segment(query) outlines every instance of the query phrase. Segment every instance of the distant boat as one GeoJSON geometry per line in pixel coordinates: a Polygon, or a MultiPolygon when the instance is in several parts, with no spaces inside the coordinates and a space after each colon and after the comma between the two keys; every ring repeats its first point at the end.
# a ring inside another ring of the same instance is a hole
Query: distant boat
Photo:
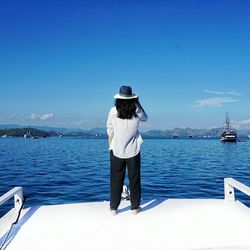
{"type": "Polygon", "coordinates": [[[248,135],[249,140],[250,139],[250,135],[248,135]]]}
{"type": "Polygon", "coordinates": [[[190,135],[187,137],[191,138],[194,136],[190,135]]]}
{"type": "Polygon", "coordinates": [[[212,136],[210,135],[203,135],[203,138],[212,138],[212,136]]]}
{"type": "Polygon", "coordinates": [[[238,142],[246,142],[246,140],[244,139],[239,139],[238,142]]]}
{"type": "Polygon", "coordinates": [[[173,139],[177,139],[179,136],[177,135],[173,135],[173,139]]]}
{"type": "Polygon", "coordinates": [[[30,129],[25,135],[24,133],[24,138],[32,138],[30,131],[30,129]]]}
{"type": "Polygon", "coordinates": [[[231,127],[230,123],[230,119],[229,118],[228,113],[226,113],[226,117],[225,126],[223,132],[221,134],[221,141],[224,142],[237,142],[237,133],[235,129],[231,127]]]}
{"type": "Polygon", "coordinates": [[[1,138],[5,138],[8,137],[6,134],[1,136],[3,137],[1,138]]]}

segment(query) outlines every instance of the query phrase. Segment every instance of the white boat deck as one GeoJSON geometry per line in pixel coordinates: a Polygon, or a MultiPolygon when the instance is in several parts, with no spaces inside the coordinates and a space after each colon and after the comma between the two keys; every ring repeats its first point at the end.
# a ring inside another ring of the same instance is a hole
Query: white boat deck
{"type": "MultiPolygon", "coordinates": [[[[134,250],[158,249],[250,249],[250,209],[239,202],[233,202],[222,200],[199,199],[195,200],[175,199],[169,199],[165,200],[154,200],[147,202],[142,202],[142,211],[137,215],[132,215],[130,209],[130,205],[128,201],[123,201],[120,207],[119,213],[116,217],[109,213],[109,202],[103,202],[84,203],[33,207],[24,209],[18,224],[14,228],[9,238],[7,246],[2,249],[15,250],[76,250],[85,249],[89,250],[96,249],[136,249],[134,250]]],[[[9,213],[0,220],[0,242],[3,240],[4,236],[10,225],[13,214],[9,213]]]]}
{"type": "Polygon", "coordinates": [[[225,199],[159,199],[141,203],[142,211],[137,215],[131,214],[129,201],[122,201],[117,217],[109,213],[109,202],[95,202],[31,207],[23,209],[18,224],[14,225],[7,238],[6,243],[3,245],[11,225],[16,219],[17,213],[22,206],[22,188],[16,187],[0,197],[0,205],[14,197],[15,208],[11,209],[5,216],[0,219],[0,249],[15,250],[90,250],[97,249],[120,250],[127,249],[131,250],[202,249],[228,249],[250,250],[250,209],[240,202],[235,200],[234,189],[236,188],[250,196],[250,188],[230,178],[226,178],[224,182],[225,186],[225,199]]]}

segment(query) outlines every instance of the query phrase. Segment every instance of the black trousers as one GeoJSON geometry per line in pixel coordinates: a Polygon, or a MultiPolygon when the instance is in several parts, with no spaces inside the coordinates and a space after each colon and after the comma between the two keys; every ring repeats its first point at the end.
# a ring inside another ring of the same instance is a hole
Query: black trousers
{"type": "Polygon", "coordinates": [[[135,156],[131,158],[123,159],[117,157],[113,155],[113,151],[110,151],[110,208],[115,210],[118,208],[121,201],[121,195],[123,190],[124,178],[125,180],[126,166],[128,170],[128,174],[130,189],[131,209],[135,209],[139,208],[141,199],[141,179],[140,174],[141,158],[139,153],[135,156]]]}

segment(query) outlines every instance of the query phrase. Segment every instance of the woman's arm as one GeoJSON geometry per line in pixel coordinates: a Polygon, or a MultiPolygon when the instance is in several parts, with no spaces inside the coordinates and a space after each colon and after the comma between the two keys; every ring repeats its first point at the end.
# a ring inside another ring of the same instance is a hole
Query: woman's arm
{"type": "Polygon", "coordinates": [[[143,121],[147,121],[148,117],[145,111],[139,101],[139,97],[136,102],[137,110],[136,108],[136,113],[140,120],[143,121]]]}
{"type": "Polygon", "coordinates": [[[139,97],[138,96],[136,103],[138,108],[142,110],[144,112],[145,112],[142,106],[139,101],[139,97]]]}
{"type": "Polygon", "coordinates": [[[112,109],[111,109],[108,116],[107,123],[107,132],[108,136],[109,146],[110,147],[114,133],[112,121],[112,109]]]}

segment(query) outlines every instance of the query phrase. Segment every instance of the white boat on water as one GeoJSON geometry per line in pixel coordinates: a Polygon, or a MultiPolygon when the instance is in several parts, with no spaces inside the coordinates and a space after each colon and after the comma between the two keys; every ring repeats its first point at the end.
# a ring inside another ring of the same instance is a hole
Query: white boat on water
{"type": "Polygon", "coordinates": [[[14,197],[15,207],[0,219],[0,246],[6,250],[76,250],[111,249],[149,250],[202,249],[233,250],[237,249],[242,250],[250,249],[250,209],[239,201],[235,200],[234,189],[239,190],[250,196],[250,188],[228,177],[224,182],[225,199],[159,199],[143,201],[141,205],[142,211],[136,216],[131,214],[129,201],[122,200],[117,216],[112,216],[109,212],[109,202],[93,202],[70,204],[27,207],[22,209],[18,223],[10,231],[11,224],[15,221],[22,204],[23,196],[21,187],[17,187],[0,197],[0,205],[14,197]]]}
{"type": "Polygon", "coordinates": [[[6,138],[9,137],[5,134],[6,135],[2,135],[2,138],[6,138]]]}
{"type": "Polygon", "coordinates": [[[221,134],[221,141],[224,142],[237,142],[237,133],[235,129],[231,127],[230,123],[230,119],[229,118],[228,113],[226,113],[226,118],[225,127],[222,133],[221,134]]]}

